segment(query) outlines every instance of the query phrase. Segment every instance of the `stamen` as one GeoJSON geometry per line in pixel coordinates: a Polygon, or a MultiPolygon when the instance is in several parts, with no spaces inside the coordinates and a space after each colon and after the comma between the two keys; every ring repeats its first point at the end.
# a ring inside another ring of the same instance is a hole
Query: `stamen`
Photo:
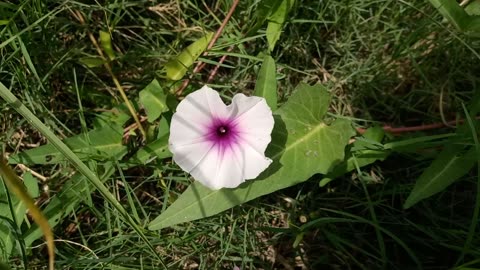
{"type": "Polygon", "coordinates": [[[220,136],[225,136],[228,132],[228,128],[225,126],[219,126],[217,129],[217,135],[220,136]]]}

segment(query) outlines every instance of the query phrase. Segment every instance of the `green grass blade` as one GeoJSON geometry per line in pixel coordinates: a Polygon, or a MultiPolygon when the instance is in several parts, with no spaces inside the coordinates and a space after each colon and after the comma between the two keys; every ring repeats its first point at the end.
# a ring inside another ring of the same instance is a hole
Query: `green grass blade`
{"type": "Polygon", "coordinates": [[[16,174],[7,164],[7,163],[3,156],[0,159],[0,174],[6,183],[8,188],[13,191],[13,192],[26,206],[28,208],[33,219],[39,226],[44,234],[47,245],[49,261],[48,270],[54,270],[55,255],[55,251],[54,236],[51,228],[48,221],[45,217],[42,212],[35,203],[33,199],[28,193],[20,178],[16,174]]]}
{"type": "Polygon", "coordinates": [[[163,260],[158,255],[153,245],[150,243],[140,227],[117,200],[114,196],[93,172],[74,154],[72,150],[65,145],[48,127],[44,124],[19,100],[0,82],[0,96],[20,114],[24,117],[48,139],[50,143],[56,147],[71,163],[74,167],[88,179],[98,190],[102,195],[120,214],[125,220],[137,233],[142,239],[157,256],[159,260],[163,265],[163,260]]]}
{"type": "Polygon", "coordinates": [[[463,107],[469,128],[475,144],[471,149],[475,151],[475,155],[477,158],[477,179],[476,200],[474,210],[467,237],[461,255],[457,261],[457,265],[461,260],[462,261],[464,257],[466,252],[470,246],[474,237],[477,226],[479,216],[480,212],[480,144],[478,139],[478,135],[471,117],[467,109],[462,102],[462,107],[463,107]]]}

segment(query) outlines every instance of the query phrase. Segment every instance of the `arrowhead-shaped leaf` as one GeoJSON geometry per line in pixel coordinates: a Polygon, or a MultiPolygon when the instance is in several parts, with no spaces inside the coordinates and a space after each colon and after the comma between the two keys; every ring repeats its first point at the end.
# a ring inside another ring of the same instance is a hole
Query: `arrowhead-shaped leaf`
{"type": "Polygon", "coordinates": [[[344,149],[349,139],[355,133],[349,120],[338,119],[329,126],[322,120],[329,106],[330,96],[326,89],[321,85],[311,86],[301,84],[290,98],[275,114],[275,125],[272,137],[272,142],[268,147],[266,155],[273,159],[273,164],[255,180],[250,180],[235,189],[210,190],[197,182],[192,184],[167,210],[149,224],[149,229],[156,230],[180,223],[194,220],[214,215],[228,209],[266,194],[306,181],[313,175],[317,173],[326,173],[335,165],[344,159],[344,149]]]}
{"type": "Polygon", "coordinates": [[[405,209],[409,208],[420,201],[433,195],[443,190],[458,179],[470,171],[475,164],[477,159],[475,147],[471,147],[468,151],[464,151],[462,146],[452,144],[447,146],[432,163],[422,174],[417,181],[412,191],[404,204],[405,209]]]}

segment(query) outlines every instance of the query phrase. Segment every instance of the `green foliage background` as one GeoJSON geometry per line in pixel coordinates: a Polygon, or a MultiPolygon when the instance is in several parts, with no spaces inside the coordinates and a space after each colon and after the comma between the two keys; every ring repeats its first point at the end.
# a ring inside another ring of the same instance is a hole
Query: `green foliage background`
{"type": "MultiPolygon", "coordinates": [[[[235,265],[245,269],[326,269],[479,269],[480,241],[477,228],[480,206],[478,122],[480,73],[477,0],[462,8],[454,1],[329,0],[325,1],[240,1],[225,29],[207,55],[201,55],[212,33],[217,30],[234,1],[49,1],[31,0],[0,2],[0,78],[1,86],[0,121],[2,149],[15,167],[53,227],[57,241],[57,268],[85,269],[232,269],[235,265]],[[236,92],[264,96],[276,114],[276,139],[268,151],[283,167],[235,190],[214,192],[204,189],[172,163],[167,145],[169,121],[179,98],[176,91],[184,79],[191,79],[182,96],[201,87],[222,56],[227,56],[210,83],[228,101],[236,92]],[[148,136],[142,138],[105,67],[108,62],[143,121],[148,136]],[[434,123],[448,123],[433,129],[393,134],[381,127],[414,127],[434,123]],[[108,58],[102,59],[87,35],[91,32],[108,58]],[[200,73],[192,74],[197,60],[208,64],[200,73]],[[76,11],[84,15],[86,24],[80,24],[76,11]],[[352,128],[365,128],[365,134],[354,133],[352,128]],[[334,150],[315,157],[328,146],[334,150]],[[283,147],[292,151],[282,154],[283,147]]],[[[23,204],[0,184],[0,260],[20,269],[35,269],[47,265],[41,231],[32,223],[23,204]]]]}

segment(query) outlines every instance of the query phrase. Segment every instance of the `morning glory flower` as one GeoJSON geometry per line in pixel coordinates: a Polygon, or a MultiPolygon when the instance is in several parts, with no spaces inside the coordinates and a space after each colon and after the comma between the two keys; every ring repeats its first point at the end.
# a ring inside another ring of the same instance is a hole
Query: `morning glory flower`
{"type": "Polygon", "coordinates": [[[271,134],[274,124],[272,113],[264,98],[252,96],[248,97],[243,94],[236,94],[228,106],[222,101],[218,92],[205,85],[202,88],[189,94],[179,104],[172,118],[170,129],[169,148],[173,155],[173,160],[185,171],[191,174],[195,180],[212,189],[235,188],[247,179],[254,179],[272,163],[271,159],[267,158],[264,153],[267,146],[271,140],[271,134]]]}

